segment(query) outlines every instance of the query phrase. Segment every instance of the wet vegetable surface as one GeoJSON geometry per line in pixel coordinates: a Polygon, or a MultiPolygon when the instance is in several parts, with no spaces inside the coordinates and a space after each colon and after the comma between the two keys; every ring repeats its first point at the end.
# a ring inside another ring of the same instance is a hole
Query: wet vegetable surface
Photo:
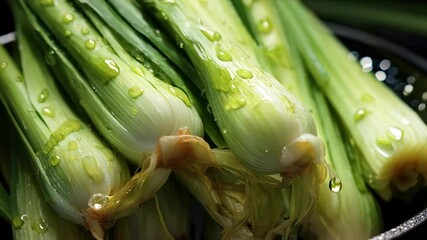
{"type": "MultiPolygon", "coordinates": [[[[341,26],[330,24],[331,29],[341,38],[346,46],[353,51],[354,56],[360,60],[362,70],[374,72],[378,80],[383,82],[393,89],[398,96],[420,114],[427,123],[427,112],[426,108],[427,98],[427,64],[423,65],[423,58],[427,58],[427,51],[420,43],[427,40],[404,34],[389,31],[381,32],[377,32],[377,37],[379,36],[398,44],[399,45],[395,45],[377,41],[362,41],[368,38],[361,38],[360,32],[348,33],[349,29],[342,28],[341,26]],[[412,52],[401,51],[402,46],[412,52]],[[420,58],[414,57],[414,51],[420,58]]],[[[404,200],[397,199],[387,202],[379,200],[383,210],[384,224],[384,229],[387,230],[393,228],[414,216],[427,207],[427,191],[418,192],[413,198],[410,203],[404,200]]],[[[6,1],[0,1],[0,8],[1,10],[0,19],[2,23],[0,30],[0,36],[13,31],[13,25],[10,14],[7,10],[7,5],[6,1]]],[[[427,221],[423,223],[411,230],[393,239],[416,239],[427,234],[427,221]]],[[[5,225],[8,230],[10,225],[1,220],[0,224],[5,225]]]]}

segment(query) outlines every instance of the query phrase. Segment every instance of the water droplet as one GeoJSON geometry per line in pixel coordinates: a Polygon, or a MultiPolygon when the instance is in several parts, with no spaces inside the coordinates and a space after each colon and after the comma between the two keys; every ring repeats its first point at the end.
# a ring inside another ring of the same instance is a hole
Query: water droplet
{"type": "Polygon", "coordinates": [[[167,14],[163,11],[160,12],[162,13],[160,13],[163,19],[166,21],[168,20],[168,18],[167,14]]]}
{"type": "Polygon", "coordinates": [[[169,87],[169,91],[174,95],[181,99],[187,106],[191,106],[191,102],[188,97],[186,93],[179,88],[175,87],[169,87]]]}
{"type": "Polygon", "coordinates": [[[48,117],[52,117],[51,118],[55,116],[55,111],[53,107],[43,107],[41,111],[42,114],[48,117]]]}
{"type": "Polygon", "coordinates": [[[384,71],[385,71],[390,68],[391,64],[390,60],[386,59],[383,59],[379,64],[380,69],[384,71]]]}
{"type": "Polygon", "coordinates": [[[408,76],[406,80],[408,84],[414,84],[416,82],[416,78],[413,76],[408,76]]]}
{"type": "MultiPolygon", "coordinates": [[[[206,99],[206,91],[207,90],[203,89],[202,88],[201,93],[202,98],[206,99]]],[[[427,94],[426,93],[426,95],[427,95],[427,94]]]]}
{"type": "Polygon", "coordinates": [[[16,216],[12,219],[12,225],[15,229],[19,229],[23,227],[22,226],[25,224],[26,216],[27,218],[26,214],[22,214],[24,215],[16,216]]]}
{"type": "Polygon", "coordinates": [[[140,88],[135,86],[128,89],[128,91],[129,95],[134,99],[138,98],[139,97],[143,94],[143,90],[140,88]]]}
{"type": "Polygon", "coordinates": [[[40,0],[40,2],[41,6],[45,7],[54,6],[54,0],[40,0]]]}
{"type": "Polygon", "coordinates": [[[209,103],[207,106],[207,111],[211,114],[213,114],[212,109],[212,107],[209,103]]]}
{"type": "Polygon", "coordinates": [[[218,72],[217,77],[213,83],[215,89],[225,92],[228,92],[230,89],[230,84],[232,80],[230,73],[227,68],[218,68],[218,72]]]}
{"type": "Polygon", "coordinates": [[[106,206],[109,200],[108,196],[102,193],[95,193],[97,194],[93,194],[89,200],[88,205],[91,208],[95,210],[98,210],[106,206]]]}
{"type": "Polygon", "coordinates": [[[93,50],[96,46],[96,44],[95,40],[91,39],[89,39],[85,41],[85,45],[86,49],[91,50],[93,50]]]}
{"type": "Polygon", "coordinates": [[[375,77],[378,79],[376,80],[383,81],[386,79],[386,73],[383,71],[378,71],[376,72],[375,73],[375,77]]]}
{"type": "Polygon", "coordinates": [[[240,69],[236,71],[236,74],[243,79],[249,79],[253,78],[253,74],[250,71],[242,69],[240,69]]]}
{"type": "Polygon", "coordinates": [[[258,31],[264,34],[267,34],[271,32],[272,28],[272,24],[270,20],[271,19],[266,18],[261,20],[257,23],[257,27],[258,31]]]}
{"type": "Polygon", "coordinates": [[[51,166],[57,166],[59,164],[61,159],[58,155],[55,155],[50,158],[50,162],[51,166]]]}
{"type": "Polygon", "coordinates": [[[410,95],[414,89],[413,85],[409,84],[405,86],[403,91],[403,95],[406,96],[410,95]]]}
{"type": "Polygon", "coordinates": [[[136,108],[131,108],[131,113],[134,118],[138,113],[138,109],[136,108]]]}
{"type": "Polygon", "coordinates": [[[409,125],[411,123],[408,119],[404,118],[400,118],[401,123],[404,125],[409,125]]]}
{"type": "Polygon", "coordinates": [[[107,148],[102,148],[101,151],[103,153],[104,157],[106,160],[111,162],[112,161],[115,159],[115,156],[111,150],[107,148]]]}
{"type": "Polygon", "coordinates": [[[361,96],[361,100],[364,102],[368,103],[372,103],[375,102],[375,101],[374,97],[368,94],[362,94],[361,96]]]}
{"type": "Polygon", "coordinates": [[[365,56],[367,57],[362,57],[360,60],[360,64],[362,67],[362,71],[365,72],[369,72],[373,69],[373,65],[372,65],[373,63],[372,58],[365,56]]]}
{"type": "Polygon", "coordinates": [[[131,70],[140,76],[144,76],[145,75],[144,72],[143,68],[139,66],[133,66],[132,65],[131,70]]]}
{"type": "Polygon", "coordinates": [[[21,76],[17,76],[15,79],[16,82],[23,82],[23,77],[21,76]]]}
{"type": "Polygon", "coordinates": [[[44,56],[45,61],[48,65],[52,66],[56,64],[56,60],[55,55],[56,54],[54,50],[49,50],[51,51],[46,52],[44,56]]]}
{"type": "Polygon", "coordinates": [[[402,140],[401,139],[403,135],[403,132],[400,128],[392,126],[388,128],[386,133],[389,138],[396,141],[402,140]]]}
{"type": "Polygon", "coordinates": [[[105,123],[104,126],[106,130],[110,132],[111,130],[112,132],[112,130],[111,126],[107,123],[105,123]]]}
{"type": "Polygon", "coordinates": [[[43,218],[39,217],[32,221],[31,225],[32,231],[33,229],[36,233],[41,234],[46,233],[48,229],[48,225],[44,220],[43,218]]]}
{"type": "Polygon", "coordinates": [[[0,62],[0,69],[6,69],[8,65],[9,64],[5,61],[1,61],[3,62],[0,62]]]}
{"type": "Polygon", "coordinates": [[[70,37],[72,34],[73,33],[69,30],[66,30],[64,34],[65,37],[70,37]]]}
{"type": "Polygon", "coordinates": [[[226,62],[231,61],[232,61],[232,59],[231,55],[227,52],[217,47],[216,50],[216,54],[219,60],[226,62]]]}
{"type": "Polygon", "coordinates": [[[225,134],[229,131],[227,129],[223,129],[222,132],[222,134],[225,134]]]}
{"type": "Polygon", "coordinates": [[[71,23],[74,19],[74,15],[71,13],[66,13],[63,17],[63,22],[66,23],[71,23]]]}
{"type": "Polygon", "coordinates": [[[76,120],[68,120],[68,121],[62,124],[59,128],[59,129],[53,132],[46,143],[43,149],[43,153],[47,154],[48,153],[58,144],[58,142],[62,140],[67,136],[73,132],[79,131],[81,128],[80,122],[76,120]]]}
{"type": "Polygon", "coordinates": [[[84,27],[83,27],[80,32],[81,32],[82,35],[86,35],[90,34],[90,30],[88,28],[84,27]]]}
{"type": "Polygon", "coordinates": [[[102,171],[101,170],[99,165],[98,162],[95,157],[91,156],[85,156],[82,161],[83,162],[83,166],[87,174],[90,178],[92,180],[96,183],[100,183],[104,180],[104,176],[102,171]]]}
{"type": "Polygon", "coordinates": [[[103,74],[106,78],[108,81],[114,78],[118,75],[120,71],[119,67],[114,60],[107,59],[101,62],[103,63],[99,65],[100,68],[103,74]]]}
{"type": "Polygon", "coordinates": [[[45,102],[47,99],[49,95],[49,93],[47,89],[48,88],[44,88],[38,96],[38,102],[41,103],[45,102]]]}
{"type": "Polygon", "coordinates": [[[184,47],[184,43],[183,42],[179,42],[178,45],[179,48],[183,49],[184,47]]]}
{"type": "Polygon", "coordinates": [[[342,187],[342,183],[340,179],[341,178],[335,177],[331,179],[330,178],[329,184],[329,188],[332,192],[337,193],[340,191],[341,191],[342,187]]]}
{"type": "Polygon", "coordinates": [[[233,109],[237,109],[242,107],[246,104],[247,100],[245,97],[237,93],[238,94],[234,94],[229,97],[229,100],[225,106],[225,109],[228,110],[233,109]]]}
{"type": "Polygon", "coordinates": [[[376,149],[379,154],[384,157],[387,158],[391,157],[394,153],[395,151],[391,141],[387,138],[379,137],[376,140],[376,149]]]}
{"type": "Polygon", "coordinates": [[[76,141],[69,141],[68,144],[68,149],[71,150],[76,150],[78,147],[78,145],[76,141]]]}
{"type": "Polygon", "coordinates": [[[417,111],[421,111],[420,112],[425,110],[426,108],[426,104],[424,103],[420,103],[417,108],[419,110],[417,111]]]}
{"type": "Polygon", "coordinates": [[[200,30],[204,36],[210,40],[210,41],[215,42],[221,40],[222,37],[220,33],[206,28],[204,27],[200,27],[200,30]]]}
{"type": "Polygon", "coordinates": [[[360,121],[362,119],[367,115],[368,111],[366,109],[362,108],[360,109],[359,109],[355,112],[354,116],[354,120],[356,121],[360,121]]]}

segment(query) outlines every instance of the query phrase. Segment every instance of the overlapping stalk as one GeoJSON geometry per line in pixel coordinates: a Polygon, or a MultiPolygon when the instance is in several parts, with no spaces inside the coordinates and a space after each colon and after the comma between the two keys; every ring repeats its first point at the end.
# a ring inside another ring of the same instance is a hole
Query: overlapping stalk
{"type": "Polygon", "coordinates": [[[387,200],[395,196],[412,192],[425,183],[423,181],[427,176],[427,127],[419,115],[383,84],[375,79],[372,74],[361,71],[357,62],[349,57],[348,50],[332,34],[318,18],[299,2],[294,0],[280,2],[279,7],[285,20],[286,26],[298,40],[296,44],[304,59],[314,79],[328,99],[339,116],[348,132],[347,137],[353,139],[356,147],[361,153],[363,157],[357,164],[362,168],[365,181],[383,198],[387,200]]]}

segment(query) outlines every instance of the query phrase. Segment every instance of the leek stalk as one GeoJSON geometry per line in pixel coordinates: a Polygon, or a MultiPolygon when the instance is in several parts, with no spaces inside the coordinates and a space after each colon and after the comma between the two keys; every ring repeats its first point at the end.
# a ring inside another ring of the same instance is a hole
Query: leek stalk
{"type": "MultiPolygon", "coordinates": [[[[278,80],[300,98],[313,112],[319,136],[325,141],[325,160],[331,168],[329,173],[330,181],[324,181],[316,194],[320,195],[312,205],[316,206],[312,213],[300,216],[296,219],[305,219],[305,229],[310,231],[303,232],[304,238],[325,239],[366,239],[378,233],[381,225],[380,211],[372,193],[368,190],[363,181],[358,180],[360,173],[353,169],[351,159],[347,156],[345,143],[341,136],[340,130],[337,126],[337,121],[331,113],[327,101],[317,86],[311,83],[302,62],[301,57],[295,47],[296,38],[291,38],[292,34],[288,34],[281,18],[282,15],[273,1],[254,1],[245,5],[241,0],[238,5],[253,35],[263,50],[259,53],[264,54],[266,59],[266,69],[271,71],[278,80]],[[345,187],[341,189],[341,181],[345,187]]],[[[299,204],[294,204],[295,209],[308,209],[299,198],[295,200],[299,204]]],[[[305,213],[302,211],[294,211],[294,213],[305,213]]]]}
{"type": "Polygon", "coordinates": [[[46,199],[56,212],[68,220],[84,226],[88,217],[86,210],[93,196],[99,194],[110,195],[118,190],[129,177],[129,170],[123,159],[117,158],[111,149],[87,123],[84,118],[77,114],[58,89],[53,78],[44,61],[39,61],[44,58],[39,51],[39,47],[33,39],[37,39],[21,11],[14,11],[19,48],[19,55],[21,60],[22,72],[3,46],[0,49],[0,56],[3,67],[0,72],[1,98],[7,110],[27,148],[30,153],[34,170],[37,174],[46,199]]]}
{"type": "Polygon", "coordinates": [[[229,1],[159,1],[151,0],[143,2],[149,9],[153,9],[158,21],[164,24],[171,35],[176,36],[182,44],[191,61],[200,75],[197,86],[202,86],[200,90],[206,93],[207,99],[227,145],[240,160],[253,170],[265,174],[282,173],[287,176],[292,176],[300,174],[305,166],[312,163],[323,163],[323,143],[316,135],[316,128],[309,110],[271,75],[264,71],[255,54],[257,48],[229,1]],[[213,16],[212,12],[218,13],[213,16]]]}
{"type": "MultiPolygon", "coordinates": [[[[6,122],[0,128],[0,135],[3,136],[0,142],[0,159],[1,177],[2,181],[0,183],[0,218],[4,219],[6,222],[10,222],[12,218],[10,210],[10,198],[8,188],[9,190],[10,182],[9,159],[9,152],[8,145],[6,140],[9,136],[9,132],[7,128],[3,126],[7,126],[8,122],[6,122]]],[[[5,112],[2,106],[0,106],[0,117],[3,119],[7,119],[7,114],[4,114],[5,112]]]]}
{"type": "MultiPolygon", "coordinates": [[[[116,219],[130,215],[138,208],[140,204],[153,197],[157,191],[167,180],[172,169],[166,169],[158,166],[158,162],[156,156],[150,156],[142,165],[138,172],[133,175],[127,182],[116,191],[109,194],[101,193],[94,194],[89,200],[90,203],[85,210],[87,217],[84,222],[91,230],[96,238],[102,239],[104,235],[105,230],[110,228],[114,223],[116,219]]],[[[57,77],[61,77],[65,81],[72,83],[73,89],[76,93],[83,95],[91,91],[89,86],[84,82],[83,77],[66,56],[60,50],[56,43],[48,38],[47,35],[41,35],[44,41],[40,42],[41,51],[48,52],[48,63],[54,63],[53,69],[57,77]],[[50,54],[53,50],[56,54],[50,54]]],[[[80,102],[82,106],[88,106],[99,111],[106,111],[104,105],[98,101],[89,102],[86,98],[80,102]]],[[[41,25],[36,25],[40,32],[44,31],[41,25]]],[[[33,39],[38,40],[37,35],[33,39]]],[[[33,19],[33,24],[37,22],[33,19]]]]}
{"type": "Polygon", "coordinates": [[[9,145],[11,150],[10,158],[11,166],[11,210],[13,215],[12,226],[13,238],[18,240],[53,239],[61,239],[64,235],[69,239],[81,240],[82,239],[93,239],[90,233],[84,227],[71,222],[60,216],[49,204],[46,200],[38,181],[35,176],[30,162],[31,158],[27,151],[21,149],[26,149],[23,143],[15,136],[9,145]]]}
{"type": "MultiPolygon", "coordinates": [[[[209,113],[206,101],[202,97],[200,92],[192,82],[185,79],[191,77],[197,77],[193,68],[187,60],[179,53],[178,49],[173,48],[166,40],[161,37],[156,46],[161,48],[164,54],[168,56],[168,59],[160,52],[153,47],[141,34],[154,31],[153,27],[143,24],[145,22],[141,15],[141,12],[137,11],[136,7],[128,1],[111,1],[115,8],[109,6],[107,2],[102,1],[82,0],[77,1],[81,5],[84,12],[93,20],[96,14],[104,22],[97,25],[98,30],[101,31],[102,25],[108,26],[114,36],[122,47],[139,62],[145,66],[154,73],[156,77],[177,87],[186,93],[192,105],[196,108],[202,119],[204,128],[207,135],[215,144],[218,147],[225,147],[224,139],[220,133],[211,113],[209,113]],[[179,67],[181,71],[175,68],[174,64],[179,67]],[[123,21],[122,16],[130,22],[123,21]],[[188,73],[184,76],[181,72],[188,73]],[[139,20],[137,25],[135,20],[139,20]],[[172,59],[173,63],[169,60],[172,59]]],[[[160,38],[156,34],[156,39],[160,38]]]]}
{"type": "Polygon", "coordinates": [[[175,177],[171,177],[157,192],[155,197],[145,202],[129,216],[119,219],[114,226],[113,231],[116,239],[150,239],[154,240],[175,239],[190,239],[191,222],[190,207],[190,193],[179,183],[175,177]]]}
{"type": "Polygon", "coordinates": [[[407,105],[382,83],[376,80],[372,74],[361,71],[357,62],[349,56],[349,51],[332,34],[309,9],[297,1],[288,1],[278,4],[285,20],[286,26],[298,40],[296,44],[304,59],[314,79],[330,102],[349,133],[347,136],[353,139],[356,147],[363,157],[358,163],[362,168],[365,181],[383,198],[387,200],[405,193],[409,193],[424,184],[420,180],[427,177],[427,127],[418,114],[407,105]]]}
{"type": "Polygon", "coordinates": [[[278,226],[286,214],[281,196],[281,190],[285,186],[279,175],[259,175],[249,169],[239,161],[231,151],[220,149],[211,149],[208,143],[201,138],[182,131],[175,136],[165,136],[160,139],[158,147],[158,155],[165,161],[179,163],[181,167],[175,168],[174,173],[180,181],[195,197],[206,210],[214,221],[222,227],[221,239],[232,239],[265,238],[271,230],[278,226]],[[262,206],[270,206],[265,208],[262,206]]]}
{"type": "MultiPolygon", "coordinates": [[[[92,108],[89,104],[84,105],[85,110],[98,130],[116,150],[120,152],[134,164],[138,165],[151,155],[160,136],[173,134],[181,128],[186,127],[195,135],[203,136],[203,125],[199,115],[183,91],[160,80],[144,66],[136,61],[128,54],[120,49],[121,45],[113,45],[113,38],[103,36],[77,8],[67,1],[63,0],[45,2],[33,1],[20,1],[21,5],[29,7],[34,13],[47,27],[52,35],[59,40],[78,68],[84,73],[85,78],[93,92],[86,92],[84,100],[90,102],[102,102],[106,111],[92,108]]],[[[71,83],[65,80],[64,84],[72,88],[71,83]]]]}

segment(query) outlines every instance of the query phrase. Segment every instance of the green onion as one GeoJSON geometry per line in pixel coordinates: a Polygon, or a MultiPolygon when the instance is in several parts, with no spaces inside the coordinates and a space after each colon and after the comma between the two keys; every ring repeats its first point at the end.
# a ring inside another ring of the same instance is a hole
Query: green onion
{"type": "Polygon", "coordinates": [[[11,123],[5,119],[8,119],[8,117],[3,106],[0,106],[0,118],[3,119],[3,123],[0,129],[0,135],[3,137],[0,141],[0,169],[1,175],[0,177],[2,181],[0,184],[0,218],[1,218],[10,223],[12,218],[11,216],[10,207],[10,203],[11,203],[9,194],[10,182],[10,163],[9,158],[10,154],[10,150],[8,147],[9,132],[10,132],[6,126],[11,123]]]}
{"type": "Polygon", "coordinates": [[[62,239],[65,235],[67,239],[92,239],[91,234],[84,227],[71,222],[60,216],[49,204],[46,200],[31,166],[31,157],[25,149],[25,145],[13,135],[9,145],[11,150],[10,158],[11,166],[11,199],[11,210],[14,218],[11,221],[13,238],[22,240],[27,239],[62,239]]]}
{"type": "Polygon", "coordinates": [[[168,179],[168,180],[157,193],[155,197],[144,203],[129,216],[118,219],[113,229],[114,235],[117,239],[151,239],[156,240],[171,239],[190,239],[191,236],[190,231],[191,217],[190,213],[191,205],[189,192],[173,177],[168,179]]]}
{"type": "MultiPolygon", "coordinates": [[[[157,191],[167,180],[172,169],[166,169],[158,166],[158,162],[155,155],[150,155],[150,158],[144,162],[138,172],[133,175],[127,182],[116,191],[109,194],[99,193],[93,194],[89,200],[89,204],[85,210],[86,215],[85,223],[96,238],[102,238],[105,230],[109,229],[118,218],[130,215],[138,208],[140,204],[153,197],[157,191]]],[[[59,49],[55,42],[45,38],[41,43],[41,51],[50,52],[46,49],[47,45],[57,53],[49,56],[49,62],[54,62],[55,64],[53,69],[56,73],[58,77],[62,77],[71,82],[75,80],[73,87],[76,92],[81,89],[80,94],[87,93],[88,86],[82,80],[82,76],[73,66],[69,60],[59,49]]],[[[82,105],[90,104],[92,108],[98,111],[105,111],[104,106],[98,101],[90,102],[82,101],[82,105]]],[[[37,25],[40,31],[43,31],[41,25],[37,25]]],[[[38,40],[37,35],[33,39],[38,40]]]]}
{"type": "Polygon", "coordinates": [[[111,149],[87,123],[81,116],[77,114],[58,89],[41,53],[37,51],[40,47],[35,43],[37,38],[30,26],[20,11],[14,11],[19,48],[19,55],[21,60],[22,72],[3,46],[0,49],[0,61],[4,67],[0,70],[0,96],[31,156],[33,166],[49,204],[63,217],[75,223],[84,225],[87,220],[86,208],[94,203],[90,201],[94,195],[110,195],[116,192],[129,177],[129,171],[123,160],[116,157],[111,149]]]}
{"type": "MultiPolygon", "coordinates": [[[[160,136],[173,134],[181,128],[186,127],[195,135],[203,136],[203,125],[199,115],[183,91],[158,79],[144,66],[139,63],[123,50],[121,46],[114,43],[115,39],[110,36],[103,36],[107,32],[100,30],[101,34],[92,25],[84,15],[70,3],[64,0],[59,0],[46,5],[41,2],[33,1],[27,2],[21,1],[21,5],[28,5],[34,13],[38,17],[44,22],[54,37],[59,40],[78,68],[84,73],[87,83],[93,91],[71,95],[75,97],[81,96],[85,98],[75,100],[84,102],[83,107],[100,133],[106,138],[111,145],[134,164],[138,165],[151,155],[160,136]],[[92,106],[92,102],[102,102],[104,106],[101,110],[92,106]]],[[[73,87],[69,81],[63,81],[67,88],[72,89],[73,87]]],[[[47,32],[38,32],[45,35],[47,32]]]]}
{"type": "Polygon", "coordinates": [[[0,184],[0,217],[5,220],[5,221],[10,222],[12,218],[11,216],[10,209],[10,198],[9,194],[4,185],[5,184],[0,184]]]}
{"type": "Polygon", "coordinates": [[[160,139],[157,154],[162,160],[174,165],[178,164],[181,167],[174,167],[174,172],[179,180],[196,198],[214,220],[222,229],[221,237],[225,239],[236,238],[265,238],[270,231],[280,224],[285,214],[281,194],[281,190],[284,186],[279,175],[259,175],[249,169],[239,161],[231,151],[220,149],[211,149],[209,145],[204,139],[187,133],[185,131],[175,136],[165,136],[160,139]]]}
{"type": "MultiPolygon", "coordinates": [[[[311,213],[295,217],[309,231],[301,234],[318,239],[366,239],[378,233],[380,229],[381,222],[379,208],[372,194],[360,179],[360,173],[354,170],[351,163],[352,159],[347,156],[345,143],[337,126],[337,121],[331,113],[327,101],[316,85],[311,83],[303,66],[301,57],[295,47],[296,38],[292,38],[293,34],[288,34],[287,29],[281,18],[285,14],[279,11],[274,2],[270,1],[252,1],[249,5],[239,1],[239,7],[252,33],[262,49],[261,53],[266,57],[266,69],[271,71],[278,80],[300,98],[313,112],[319,136],[324,140],[326,153],[325,160],[331,168],[329,173],[330,181],[324,181],[317,192],[311,192],[319,195],[311,203],[300,199],[289,198],[295,202],[295,209],[314,209],[311,213]],[[309,206],[302,205],[307,202],[309,206]],[[341,181],[344,186],[342,190],[341,181]]],[[[290,211],[294,213],[304,213],[304,211],[290,211]]]]}
{"type": "Polygon", "coordinates": [[[420,180],[427,177],[427,127],[418,114],[407,105],[382,83],[376,80],[372,74],[361,71],[359,64],[355,59],[350,57],[348,49],[339,42],[318,18],[314,15],[303,5],[296,1],[287,1],[279,4],[282,14],[285,18],[286,26],[298,40],[296,43],[314,79],[333,106],[348,132],[348,137],[353,139],[356,147],[362,153],[363,159],[357,163],[362,167],[365,181],[383,198],[387,200],[402,193],[407,193],[407,196],[424,183],[420,180]]]}
{"type": "Polygon", "coordinates": [[[187,60],[180,54],[178,49],[174,49],[165,39],[160,38],[156,35],[155,39],[159,39],[156,46],[162,49],[167,56],[174,61],[172,63],[161,53],[152,46],[140,33],[144,33],[154,31],[152,27],[146,26],[140,12],[136,10],[134,6],[127,1],[113,1],[116,8],[109,6],[106,2],[102,1],[79,0],[78,2],[82,5],[83,12],[90,17],[93,22],[99,22],[94,15],[102,19],[102,23],[98,23],[97,27],[99,31],[107,25],[121,46],[139,62],[145,66],[151,71],[160,79],[170,83],[184,91],[187,95],[192,105],[196,108],[202,119],[205,131],[209,137],[214,142],[216,146],[222,147],[226,146],[224,140],[220,133],[211,113],[208,112],[207,103],[202,97],[200,92],[191,81],[184,79],[187,77],[197,77],[193,68],[187,60]],[[122,19],[118,12],[123,12],[122,16],[133,22],[128,23],[122,19]],[[176,69],[173,64],[178,66],[183,73],[187,73],[186,77],[176,69]],[[137,28],[133,30],[132,26],[137,28]],[[131,27],[130,23],[133,23],[131,27]]]}
{"type": "Polygon", "coordinates": [[[309,110],[270,74],[264,71],[255,54],[257,49],[255,44],[234,10],[230,2],[226,1],[150,1],[144,2],[154,13],[159,21],[164,24],[169,31],[170,35],[175,36],[183,43],[183,48],[200,74],[200,78],[193,79],[199,81],[196,85],[202,87],[201,91],[205,92],[208,101],[227,145],[240,160],[253,170],[264,174],[283,173],[288,176],[298,174],[303,171],[301,166],[312,162],[319,163],[323,162],[322,141],[316,136],[316,128],[309,110]]]}

